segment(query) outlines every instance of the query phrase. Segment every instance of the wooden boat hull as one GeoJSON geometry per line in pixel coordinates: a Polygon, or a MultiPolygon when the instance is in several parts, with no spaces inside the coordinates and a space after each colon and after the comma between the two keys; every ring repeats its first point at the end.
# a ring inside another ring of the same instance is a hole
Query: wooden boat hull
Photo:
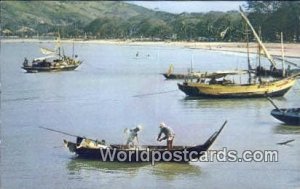
{"type": "Polygon", "coordinates": [[[264,97],[267,95],[271,97],[277,97],[282,96],[289,91],[296,81],[296,78],[286,78],[281,80],[270,82],[263,84],[247,84],[243,85],[229,84],[211,84],[201,83],[189,82],[181,84],[179,82],[178,85],[179,89],[189,96],[195,97],[216,98],[251,98],[251,97],[255,98],[264,97]]]}
{"type": "Polygon", "coordinates": [[[50,66],[52,67],[44,67],[28,66],[24,66],[21,68],[25,70],[29,73],[45,72],[49,72],[66,71],[71,71],[76,69],[79,65],[73,65],[69,66],[55,67],[50,66]]]}
{"type": "Polygon", "coordinates": [[[289,125],[291,125],[300,126],[300,108],[296,108],[298,109],[274,109],[271,111],[271,115],[275,118],[289,125]]]}
{"type": "Polygon", "coordinates": [[[172,79],[174,80],[179,79],[183,79],[181,80],[186,79],[195,79],[199,78],[199,77],[191,75],[185,74],[171,74],[163,73],[162,75],[167,79],[172,79]]]}
{"type": "Polygon", "coordinates": [[[221,78],[227,75],[228,73],[229,72],[225,72],[219,71],[221,72],[206,73],[194,72],[190,74],[175,74],[171,73],[171,74],[166,73],[162,73],[163,76],[167,79],[193,79],[210,78],[217,78],[215,79],[221,78]]]}
{"type": "Polygon", "coordinates": [[[170,150],[166,149],[166,146],[142,146],[139,150],[135,149],[126,149],[125,145],[111,145],[104,149],[102,148],[98,148],[78,147],[83,138],[77,138],[77,143],[66,141],[64,141],[65,145],[70,151],[75,153],[79,158],[90,159],[95,159],[100,161],[115,162],[151,162],[155,160],[161,162],[188,162],[194,159],[200,158],[211,146],[223,129],[227,122],[225,122],[220,129],[213,134],[204,144],[195,146],[186,146],[188,147],[180,146],[175,146],[170,150]],[[107,153],[123,154],[123,157],[119,157],[115,155],[111,159],[103,156],[107,153]],[[146,152],[147,153],[151,154],[147,157],[145,156],[146,152]],[[165,157],[159,159],[157,157],[165,157]]]}
{"type": "Polygon", "coordinates": [[[186,75],[182,74],[171,74],[163,73],[162,75],[167,79],[183,79],[187,76],[186,75]]]}

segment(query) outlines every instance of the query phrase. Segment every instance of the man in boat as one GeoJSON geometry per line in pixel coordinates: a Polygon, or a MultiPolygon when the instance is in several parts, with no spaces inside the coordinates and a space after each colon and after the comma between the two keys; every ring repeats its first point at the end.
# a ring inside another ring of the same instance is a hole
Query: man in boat
{"type": "Polygon", "coordinates": [[[29,65],[28,63],[28,59],[25,57],[23,64],[24,68],[25,67],[29,65]]]}
{"type": "Polygon", "coordinates": [[[135,139],[138,145],[139,142],[138,139],[138,133],[141,129],[141,125],[138,125],[138,126],[134,128],[129,130],[129,132],[126,144],[128,147],[136,145],[134,143],[135,139]]]}
{"type": "Polygon", "coordinates": [[[160,127],[160,131],[157,138],[157,141],[167,140],[167,146],[168,150],[171,150],[172,149],[172,145],[175,135],[174,131],[164,123],[162,122],[159,127],[160,127]],[[161,135],[164,134],[165,136],[161,138],[161,135]]]}
{"type": "Polygon", "coordinates": [[[290,76],[291,74],[291,66],[289,64],[286,71],[287,76],[290,76]]]}
{"type": "Polygon", "coordinates": [[[216,77],[212,77],[210,81],[209,80],[209,84],[217,84],[217,82],[216,77]]]}
{"type": "Polygon", "coordinates": [[[77,147],[77,148],[81,148],[84,147],[82,148],[98,149],[102,148],[105,149],[107,148],[105,140],[103,140],[100,142],[97,140],[93,140],[85,138],[83,138],[80,143],[77,147]]]}

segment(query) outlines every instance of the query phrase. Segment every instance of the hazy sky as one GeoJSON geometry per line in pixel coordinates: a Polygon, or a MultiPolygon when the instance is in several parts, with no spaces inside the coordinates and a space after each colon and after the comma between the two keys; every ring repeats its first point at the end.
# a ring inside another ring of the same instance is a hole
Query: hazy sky
{"type": "Polygon", "coordinates": [[[225,12],[231,10],[238,10],[239,6],[245,4],[245,1],[132,1],[128,3],[133,3],[147,8],[174,13],[191,12],[208,12],[213,10],[214,11],[223,11],[225,12]]]}

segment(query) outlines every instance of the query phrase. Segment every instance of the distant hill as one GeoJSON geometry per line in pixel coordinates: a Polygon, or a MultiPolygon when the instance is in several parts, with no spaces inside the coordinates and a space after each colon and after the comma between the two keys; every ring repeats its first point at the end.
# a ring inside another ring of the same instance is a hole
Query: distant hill
{"type": "MultiPolygon", "coordinates": [[[[220,36],[218,31],[226,28],[223,23],[220,27],[213,26],[215,21],[227,15],[227,13],[217,12],[213,12],[206,14],[189,14],[185,13],[177,15],[169,13],[151,10],[135,5],[124,2],[115,2],[109,1],[97,2],[63,1],[59,2],[45,1],[1,1],[1,12],[2,35],[17,35],[23,37],[50,35],[54,35],[59,31],[62,37],[82,37],[85,35],[95,38],[130,38],[173,39],[194,40],[203,37],[202,39],[208,39],[220,36]]],[[[236,11],[230,15],[237,15],[236,11]]]]}
{"type": "Polygon", "coordinates": [[[46,32],[46,30],[56,30],[61,27],[61,28],[69,26],[77,27],[79,29],[84,27],[95,19],[103,17],[118,17],[126,19],[135,16],[142,14],[147,14],[152,13],[148,9],[123,2],[111,2],[107,1],[101,2],[70,2],[66,1],[62,2],[40,1],[20,1],[22,2],[14,1],[5,1],[1,2],[2,6],[2,16],[1,20],[3,29],[9,29],[13,31],[17,31],[23,27],[28,27],[34,29],[43,30],[40,32],[46,32]]]}
{"type": "MultiPolygon", "coordinates": [[[[238,11],[220,12],[196,13],[188,13],[174,14],[152,10],[122,1],[1,1],[1,36],[37,37],[42,37],[57,36],[58,31],[62,38],[123,39],[146,40],[177,40],[200,41],[244,41],[245,25],[238,11]]],[[[300,14],[300,1],[274,1],[270,2],[264,1],[259,1],[255,2],[249,1],[248,4],[249,18],[256,29],[261,28],[263,39],[269,41],[280,41],[280,32],[284,31],[286,40],[291,41],[300,41],[300,24],[299,20],[300,14]]],[[[249,39],[253,39],[252,35],[249,39]]]]}

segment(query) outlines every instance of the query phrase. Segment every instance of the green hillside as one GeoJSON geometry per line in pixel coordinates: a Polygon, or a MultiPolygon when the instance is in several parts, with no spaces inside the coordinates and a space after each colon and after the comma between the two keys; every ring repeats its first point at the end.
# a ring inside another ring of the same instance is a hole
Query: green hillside
{"type": "MultiPolygon", "coordinates": [[[[145,8],[123,2],[111,2],[107,1],[101,2],[70,2],[66,1],[62,2],[44,1],[30,1],[26,2],[12,1],[3,1],[1,7],[2,14],[1,19],[2,29],[8,29],[15,32],[23,27],[27,27],[43,33],[53,32],[59,29],[64,30],[78,30],[79,34],[84,28],[96,18],[121,18],[125,20],[129,18],[143,14],[144,15],[150,15],[154,12],[145,8]]],[[[68,35],[70,31],[64,34],[68,35]]]]}
{"type": "MultiPolygon", "coordinates": [[[[191,40],[195,41],[199,40],[204,41],[244,41],[244,30],[245,24],[237,11],[222,12],[192,13],[173,14],[164,12],[151,10],[121,1],[99,1],[95,2],[83,1],[1,1],[1,34],[4,36],[9,36],[32,37],[37,36],[41,37],[54,36],[58,31],[63,38],[82,38],[84,37],[102,39],[132,39],[155,40],[191,40]],[[226,35],[219,35],[224,31],[226,35]]],[[[256,29],[261,28],[262,38],[266,41],[280,41],[280,32],[285,32],[285,41],[300,41],[300,1],[248,1],[245,10],[248,12],[248,16],[256,29]]]]}
{"type": "MultiPolygon", "coordinates": [[[[30,1],[26,2],[10,1],[4,1],[1,8],[2,14],[1,20],[2,24],[2,31],[6,30],[6,35],[31,36],[52,34],[59,31],[62,37],[80,37],[87,35],[96,38],[141,38],[139,37],[154,39],[169,39],[194,40],[200,37],[205,37],[205,39],[214,38],[219,38],[219,32],[227,27],[223,24],[217,27],[214,23],[225,16],[229,15],[239,18],[237,11],[232,13],[213,12],[206,14],[181,14],[177,15],[164,12],[150,10],[142,7],[124,2],[115,2],[109,1],[99,2],[80,2],[66,1],[62,2],[42,1],[30,1]]],[[[238,18],[236,24],[241,21],[238,18]]]]}

